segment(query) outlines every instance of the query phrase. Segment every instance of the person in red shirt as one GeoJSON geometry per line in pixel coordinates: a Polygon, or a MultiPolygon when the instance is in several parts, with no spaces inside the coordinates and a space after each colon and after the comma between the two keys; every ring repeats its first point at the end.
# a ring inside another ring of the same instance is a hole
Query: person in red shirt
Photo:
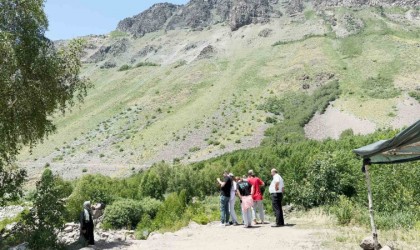
{"type": "Polygon", "coordinates": [[[247,181],[252,185],[254,189],[254,193],[252,197],[254,201],[253,210],[253,215],[252,213],[254,223],[257,224],[257,219],[256,214],[258,209],[259,215],[259,219],[261,223],[264,223],[264,213],[263,200],[263,196],[260,187],[265,185],[265,184],[260,178],[256,177],[253,171],[254,170],[249,170],[248,173],[248,177],[247,181]]]}

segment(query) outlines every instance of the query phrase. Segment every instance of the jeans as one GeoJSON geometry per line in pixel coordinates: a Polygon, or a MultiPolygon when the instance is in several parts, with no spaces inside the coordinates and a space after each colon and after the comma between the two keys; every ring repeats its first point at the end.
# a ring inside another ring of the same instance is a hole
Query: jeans
{"type": "Polygon", "coordinates": [[[272,193],[271,196],[273,209],[275,213],[276,219],[276,225],[284,225],[284,220],[282,208],[281,202],[282,203],[283,194],[281,193],[272,193]]]}
{"type": "Polygon", "coordinates": [[[256,216],[257,208],[259,213],[259,220],[260,218],[261,222],[264,222],[264,212],[263,201],[261,200],[255,201],[254,199],[254,202],[252,214],[252,218],[255,220],[256,220],[256,216]]]}
{"type": "Polygon", "coordinates": [[[230,215],[232,219],[233,223],[238,223],[235,211],[235,207],[236,197],[230,197],[229,203],[229,207],[230,215]]]}
{"type": "Polygon", "coordinates": [[[221,223],[224,224],[229,222],[229,203],[230,197],[228,197],[221,195],[220,198],[220,203],[221,219],[221,223]]]}

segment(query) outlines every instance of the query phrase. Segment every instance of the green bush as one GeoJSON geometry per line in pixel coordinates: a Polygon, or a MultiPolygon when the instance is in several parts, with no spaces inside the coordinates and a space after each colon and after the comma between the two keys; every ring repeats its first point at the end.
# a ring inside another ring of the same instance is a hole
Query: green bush
{"type": "Polygon", "coordinates": [[[191,148],[190,147],[189,152],[196,152],[200,150],[200,147],[196,146],[191,148]]]}
{"type": "Polygon", "coordinates": [[[115,197],[115,193],[119,191],[119,189],[115,188],[115,182],[109,177],[96,174],[98,175],[84,175],[81,179],[77,181],[73,192],[70,196],[67,203],[68,216],[67,220],[77,221],[81,212],[84,201],[91,201],[92,204],[98,202],[102,202],[106,204],[111,204],[115,197]]]}
{"type": "Polygon", "coordinates": [[[126,65],[122,65],[118,70],[119,71],[123,71],[130,70],[132,67],[130,65],[124,64],[126,65]]]}
{"type": "Polygon", "coordinates": [[[152,66],[160,66],[160,64],[158,64],[150,62],[140,62],[136,64],[135,67],[139,67],[152,66]]]}
{"type": "Polygon", "coordinates": [[[158,211],[162,205],[162,202],[159,200],[149,197],[145,197],[140,202],[144,213],[150,216],[150,218],[155,218],[156,215],[158,211]]]}
{"type": "Polygon", "coordinates": [[[118,229],[123,228],[132,229],[136,227],[140,220],[143,214],[143,210],[140,202],[135,200],[128,199],[116,200],[113,204],[106,207],[104,214],[104,218],[103,222],[105,228],[111,228],[118,229]]]}
{"type": "Polygon", "coordinates": [[[187,191],[183,190],[179,193],[173,193],[169,194],[158,211],[156,217],[153,222],[154,228],[160,228],[166,230],[176,229],[176,224],[182,219],[186,208],[187,207],[186,192],[187,191]]]}
{"type": "Polygon", "coordinates": [[[135,235],[136,239],[147,239],[148,235],[152,232],[156,230],[156,229],[151,218],[149,214],[144,214],[142,218],[141,219],[140,223],[136,226],[136,230],[135,235]]]}
{"type": "Polygon", "coordinates": [[[333,214],[337,217],[337,220],[340,225],[345,225],[349,224],[354,216],[353,211],[353,206],[354,206],[350,200],[345,196],[340,196],[337,205],[333,206],[332,209],[333,214]]]}

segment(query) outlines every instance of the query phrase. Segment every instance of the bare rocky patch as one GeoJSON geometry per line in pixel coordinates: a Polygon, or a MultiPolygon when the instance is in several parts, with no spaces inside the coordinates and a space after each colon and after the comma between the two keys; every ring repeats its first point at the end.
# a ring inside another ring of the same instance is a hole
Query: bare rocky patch
{"type": "Polygon", "coordinates": [[[391,126],[396,129],[398,129],[402,128],[406,126],[409,126],[414,123],[420,119],[420,103],[415,100],[414,98],[408,97],[400,101],[396,106],[397,111],[395,117],[391,123],[391,126]]]}
{"type": "Polygon", "coordinates": [[[361,119],[351,114],[345,113],[334,107],[330,105],[324,113],[322,114],[317,113],[311,120],[304,128],[306,137],[312,139],[319,140],[323,140],[329,138],[338,139],[342,132],[349,129],[352,129],[354,134],[360,134],[364,135],[367,134],[372,133],[376,130],[376,125],[370,121],[361,119]]]}

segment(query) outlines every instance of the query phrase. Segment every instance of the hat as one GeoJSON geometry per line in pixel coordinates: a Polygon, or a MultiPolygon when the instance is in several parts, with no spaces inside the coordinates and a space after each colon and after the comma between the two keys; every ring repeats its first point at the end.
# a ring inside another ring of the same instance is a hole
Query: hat
{"type": "Polygon", "coordinates": [[[229,173],[229,175],[230,177],[234,177],[234,174],[233,173],[229,173]]]}
{"type": "Polygon", "coordinates": [[[272,170],[271,168],[271,172],[276,172],[277,173],[278,172],[274,167],[272,170]]]}
{"type": "Polygon", "coordinates": [[[248,175],[252,175],[253,177],[254,173],[253,170],[249,170],[248,173],[248,175]]]}

